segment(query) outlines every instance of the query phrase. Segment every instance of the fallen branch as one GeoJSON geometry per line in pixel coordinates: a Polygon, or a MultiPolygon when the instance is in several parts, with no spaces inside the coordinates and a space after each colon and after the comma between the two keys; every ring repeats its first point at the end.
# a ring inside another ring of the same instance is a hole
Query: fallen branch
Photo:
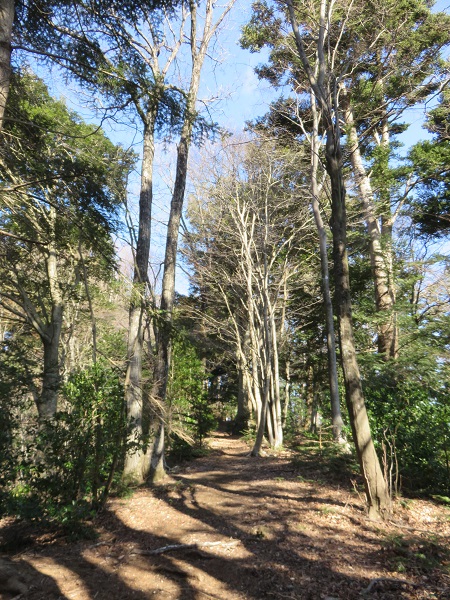
{"type": "MultiPolygon", "coordinates": [[[[397,523],[392,520],[388,520],[387,523],[395,527],[403,529],[414,532],[417,532],[425,534],[430,534],[430,530],[419,529],[414,527],[404,525],[397,523]]],[[[443,537],[442,534],[438,534],[434,533],[433,535],[436,535],[437,538],[442,537],[443,537]]]]}
{"type": "Polygon", "coordinates": [[[102,546],[110,545],[114,542],[108,541],[102,541],[90,546],[89,545],[89,549],[93,549],[102,546]]]}
{"type": "Polygon", "coordinates": [[[397,579],[393,578],[382,577],[376,578],[371,581],[366,589],[364,589],[361,593],[364,595],[371,593],[374,587],[379,583],[384,582],[410,586],[415,588],[419,587],[417,584],[406,580],[397,579]]]}
{"type": "Polygon", "coordinates": [[[240,543],[236,539],[235,541],[227,542],[217,541],[219,542],[200,542],[189,544],[173,544],[162,547],[152,550],[146,550],[134,549],[130,554],[137,554],[146,556],[150,556],[159,555],[168,552],[180,550],[184,550],[197,549],[201,547],[208,547],[223,546],[225,547],[234,546],[240,543]]]}

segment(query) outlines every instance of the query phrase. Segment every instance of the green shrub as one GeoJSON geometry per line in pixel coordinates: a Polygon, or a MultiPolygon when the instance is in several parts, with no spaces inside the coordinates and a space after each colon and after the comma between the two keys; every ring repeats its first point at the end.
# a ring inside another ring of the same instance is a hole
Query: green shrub
{"type": "Polygon", "coordinates": [[[172,368],[167,394],[167,399],[170,409],[169,449],[173,457],[185,458],[192,455],[192,451],[188,450],[188,446],[202,448],[206,435],[218,425],[208,398],[207,387],[207,375],[201,360],[199,359],[195,349],[187,340],[181,338],[174,341],[173,349],[172,368]],[[188,442],[189,438],[193,442],[188,442]]]}
{"type": "Polygon", "coordinates": [[[436,390],[414,378],[393,372],[387,368],[371,375],[365,386],[365,395],[370,415],[373,432],[377,447],[381,455],[383,442],[388,448],[388,455],[393,454],[394,462],[398,462],[398,474],[404,489],[416,493],[433,493],[450,494],[450,403],[447,390],[443,388],[436,390]]]}
{"type": "Polygon", "coordinates": [[[117,373],[102,362],[72,374],[62,390],[60,401],[62,408],[51,422],[38,426],[37,421],[29,421],[26,433],[17,429],[14,434],[22,437],[22,445],[14,450],[14,469],[2,498],[2,510],[26,518],[47,518],[58,521],[62,524],[78,520],[88,512],[99,508],[107,497],[116,470],[122,459],[125,421],[122,386],[117,373]]]}

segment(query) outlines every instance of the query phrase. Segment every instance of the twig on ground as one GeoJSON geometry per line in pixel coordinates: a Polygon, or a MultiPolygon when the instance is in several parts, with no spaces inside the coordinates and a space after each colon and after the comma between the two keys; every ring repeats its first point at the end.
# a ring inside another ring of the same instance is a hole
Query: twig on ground
{"type": "Polygon", "coordinates": [[[222,600],[222,598],[218,596],[211,593],[199,590],[196,590],[196,593],[202,595],[208,596],[209,597],[214,598],[218,600],[222,600]]]}
{"type": "Polygon", "coordinates": [[[361,593],[364,595],[371,593],[373,588],[379,583],[383,582],[407,585],[415,588],[420,587],[416,583],[405,580],[385,577],[379,577],[381,578],[376,578],[370,581],[368,587],[364,589],[361,593]]]}
{"type": "Polygon", "coordinates": [[[146,550],[134,549],[130,554],[137,554],[147,556],[159,555],[164,553],[178,550],[182,550],[197,549],[201,547],[205,547],[224,546],[224,547],[237,545],[240,541],[236,540],[235,541],[227,542],[218,541],[216,542],[198,542],[190,544],[173,544],[162,547],[152,550],[146,550]]]}
{"type": "MultiPolygon", "coordinates": [[[[412,527],[396,523],[395,521],[390,520],[385,523],[389,523],[389,524],[398,528],[405,529],[410,531],[414,531],[426,534],[429,534],[430,532],[429,530],[425,530],[412,527]]],[[[433,533],[436,537],[440,536],[434,532],[433,533]]]]}
{"type": "Polygon", "coordinates": [[[102,541],[90,546],[89,545],[89,549],[91,549],[106,545],[111,545],[112,543],[113,542],[102,541]]]}

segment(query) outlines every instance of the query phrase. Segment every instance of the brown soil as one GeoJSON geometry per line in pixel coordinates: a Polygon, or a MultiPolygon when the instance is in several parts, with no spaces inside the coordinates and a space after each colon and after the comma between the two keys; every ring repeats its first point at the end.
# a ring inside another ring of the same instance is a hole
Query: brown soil
{"type": "Polygon", "coordinates": [[[99,537],[95,540],[71,541],[54,533],[37,531],[16,522],[4,520],[1,532],[3,547],[16,547],[0,559],[0,597],[5,600],[22,597],[30,600],[143,600],[151,598],[165,599],[304,599],[339,600],[365,599],[450,599],[449,557],[445,548],[450,531],[450,510],[428,501],[411,500],[398,503],[392,522],[373,523],[364,516],[362,501],[351,478],[318,463],[294,463],[288,453],[256,459],[248,456],[248,449],[242,440],[217,433],[209,442],[211,454],[194,461],[171,477],[170,483],[155,490],[141,488],[129,499],[112,499],[94,524],[99,537]]]}

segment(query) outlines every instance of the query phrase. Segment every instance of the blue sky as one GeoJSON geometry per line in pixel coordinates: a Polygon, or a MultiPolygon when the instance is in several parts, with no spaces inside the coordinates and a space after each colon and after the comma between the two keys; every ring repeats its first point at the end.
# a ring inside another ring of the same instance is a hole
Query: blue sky
{"type": "MultiPolygon", "coordinates": [[[[209,61],[205,66],[200,94],[200,98],[216,97],[220,99],[210,106],[211,117],[223,127],[233,132],[241,132],[246,121],[265,114],[271,101],[280,94],[273,91],[267,83],[259,81],[254,72],[254,67],[264,62],[267,56],[266,52],[254,54],[240,48],[239,39],[242,26],[249,20],[251,12],[251,2],[247,0],[238,0],[228,18],[212,51],[220,59],[216,62],[209,61]]],[[[166,148],[159,144],[156,165],[154,225],[154,241],[152,245],[152,255],[156,266],[160,262],[163,250],[165,230],[164,224],[168,211],[170,200],[170,187],[174,162],[174,147],[166,148]]],[[[88,121],[96,120],[93,114],[86,109],[83,100],[83,94],[73,86],[68,89],[55,73],[54,79],[49,73],[40,73],[50,83],[52,94],[65,97],[69,106],[78,112],[88,121]]],[[[105,124],[105,130],[114,142],[120,142],[126,147],[133,145],[139,152],[141,140],[141,132],[132,127],[115,123],[105,124]]],[[[402,136],[402,141],[408,145],[427,135],[421,127],[424,117],[423,107],[407,111],[404,120],[412,124],[407,133],[402,136]]],[[[139,185],[139,176],[137,172],[130,184],[130,200],[136,207],[139,185]]],[[[433,10],[448,10],[450,0],[439,0],[433,10]]],[[[180,274],[178,288],[182,293],[187,291],[185,277],[180,274]]],[[[125,256],[129,254],[124,248],[121,253],[125,256]]]]}

